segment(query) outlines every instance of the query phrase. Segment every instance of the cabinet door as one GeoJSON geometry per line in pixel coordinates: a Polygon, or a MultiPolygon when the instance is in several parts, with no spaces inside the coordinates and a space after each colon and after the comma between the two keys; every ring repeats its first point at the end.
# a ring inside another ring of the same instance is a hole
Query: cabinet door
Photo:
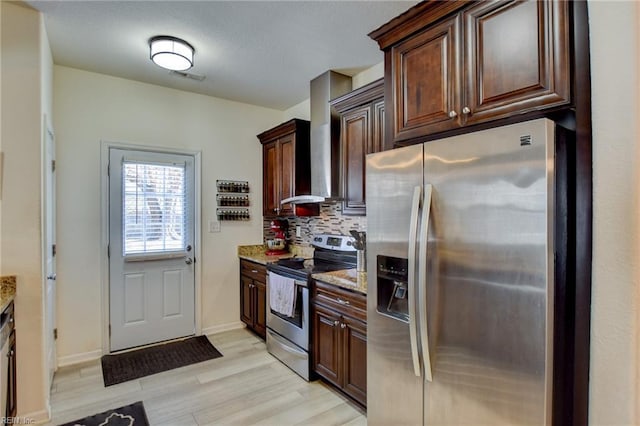
{"type": "Polygon", "coordinates": [[[263,145],[263,216],[268,217],[277,215],[280,200],[279,167],[277,144],[274,140],[274,142],[263,145]]]}
{"type": "Polygon", "coordinates": [[[313,327],[314,339],[313,356],[314,370],[320,375],[337,386],[341,387],[340,367],[341,363],[340,319],[340,315],[330,310],[314,305],[313,314],[313,327]]]}
{"type": "Polygon", "coordinates": [[[253,287],[253,281],[251,278],[241,275],[240,292],[240,301],[241,321],[245,323],[249,327],[253,328],[255,319],[254,318],[253,303],[252,299],[253,287]]]}
{"type": "Polygon", "coordinates": [[[348,318],[343,316],[341,325],[343,333],[343,390],[357,401],[366,406],[367,372],[367,349],[366,324],[360,321],[348,318]]]}
{"type": "Polygon", "coordinates": [[[465,124],[476,123],[544,107],[569,103],[570,99],[569,41],[568,2],[562,1],[532,1],[482,2],[464,12],[465,36],[465,98],[462,103],[465,124]]]}
{"type": "Polygon", "coordinates": [[[369,145],[368,143],[366,154],[380,152],[384,150],[385,122],[385,103],[383,99],[373,103],[372,109],[373,113],[372,118],[372,136],[369,140],[369,145]]]}
{"type": "Polygon", "coordinates": [[[257,334],[264,338],[266,337],[266,283],[258,281],[254,281],[254,285],[255,309],[255,324],[254,329],[257,334]]]}
{"type": "MultiPolygon", "coordinates": [[[[294,134],[290,134],[279,139],[278,143],[280,152],[281,184],[280,193],[280,197],[278,200],[278,204],[280,203],[280,200],[295,196],[295,138],[294,134]]],[[[279,215],[286,216],[290,216],[294,213],[292,204],[278,205],[279,215]]]]}
{"type": "Polygon", "coordinates": [[[460,26],[460,16],[454,16],[392,47],[391,51],[392,71],[392,99],[394,111],[393,124],[393,136],[395,141],[412,138],[460,126],[461,58],[462,57],[459,40],[460,26]]]}
{"type": "Polygon", "coordinates": [[[362,215],[366,214],[365,205],[365,153],[371,137],[370,130],[371,126],[370,105],[366,105],[347,112],[341,117],[342,141],[342,156],[343,208],[342,213],[346,215],[362,215]]]}

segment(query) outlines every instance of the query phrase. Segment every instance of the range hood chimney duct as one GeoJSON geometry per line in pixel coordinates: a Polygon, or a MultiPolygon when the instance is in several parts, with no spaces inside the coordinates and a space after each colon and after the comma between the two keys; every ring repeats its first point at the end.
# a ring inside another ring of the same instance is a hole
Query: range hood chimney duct
{"type": "Polygon", "coordinates": [[[351,77],[330,70],[311,80],[310,85],[310,119],[311,195],[304,195],[282,200],[282,204],[289,203],[310,203],[328,201],[336,201],[339,195],[340,155],[340,116],[330,104],[329,101],[347,93],[352,90],[352,81],[351,77]]]}
{"type": "Polygon", "coordinates": [[[336,198],[339,194],[340,128],[340,116],[328,102],[333,99],[350,92],[352,88],[352,78],[333,71],[327,71],[310,82],[310,96],[311,122],[310,126],[311,162],[311,191],[313,195],[324,197],[328,199],[336,198]]]}

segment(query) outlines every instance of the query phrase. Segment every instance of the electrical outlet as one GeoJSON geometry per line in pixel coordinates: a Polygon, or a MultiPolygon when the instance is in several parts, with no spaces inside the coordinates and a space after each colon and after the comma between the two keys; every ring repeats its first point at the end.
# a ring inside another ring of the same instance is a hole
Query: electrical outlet
{"type": "Polygon", "coordinates": [[[297,225],[295,229],[295,231],[296,237],[300,237],[302,236],[301,233],[301,226],[297,225]]]}
{"type": "Polygon", "coordinates": [[[215,233],[220,232],[221,228],[220,226],[220,222],[215,220],[210,220],[209,223],[209,233],[215,233]]]}

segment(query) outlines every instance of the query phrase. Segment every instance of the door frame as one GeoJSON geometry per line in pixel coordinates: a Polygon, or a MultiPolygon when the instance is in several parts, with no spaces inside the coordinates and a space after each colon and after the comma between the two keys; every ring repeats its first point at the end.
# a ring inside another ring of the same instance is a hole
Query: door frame
{"type": "MultiPolygon", "coordinates": [[[[43,312],[42,327],[43,325],[42,341],[44,352],[44,364],[43,377],[46,388],[46,408],[50,413],[50,390],[52,383],[52,373],[58,370],[57,340],[54,336],[48,335],[50,324],[53,332],[57,327],[57,288],[56,288],[52,302],[53,312],[52,324],[48,323],[49,312],[48,295],[47,291],[49,283],[47,266],[48,254],[52,250],[47,237],[49,232],[48,219],[48,206],[47,201],[52,202],[53,216],[52,226],[53,230],[53,241],[55,245],[56,235],[56,215],[57,211],[56,192],[56,181],[53,174],[51,160],[55,161],[55,133],[49,116],[44,113],[42,123],[41,158],[41,219],[41,246],[42,292],[43,298],[42,302],[43,312]],[[48,179],[53,179],[54,190],[51,198],[47,196],[48,179]],[[51,137],[52,159],[48,153],[48,136],[51,137]],[[53,364],[49,364],[49,350],[53,349],[53,364]],[[48,347],[51,342],[52,348],[48,347]],[[52,176],[48,177],[49,172],[52,176]]],[[[54,283],[55,288],[58,283],[54,283]]]]}
{"type": "Polygon", "coordinates": [[[196,249],[194,255],[196,259],[194,271],[195,275],[195,298],[194,302],[195,330],[195,336],[202,335],[202,320],[201,297],[202,293],[201,280],[202,267],[201,208],[201,195],[202,191],[201,180],[201,151],[195,151],[184,149],[138,144],[105,140],[101,140],[101,243],[101,291],[102,301],[101,305],[102,329],[102,355],[110,354],[110,345],[109,326],[110,322],[109,295],[109,258],[108,254],[109,234],[109,175],[108,177],[109,152],[110,148],[173,154],[189,155],[194,157],[194,171],[195,175],[194,184],[195,195],[194,218],[194,241],[196,249]]]}

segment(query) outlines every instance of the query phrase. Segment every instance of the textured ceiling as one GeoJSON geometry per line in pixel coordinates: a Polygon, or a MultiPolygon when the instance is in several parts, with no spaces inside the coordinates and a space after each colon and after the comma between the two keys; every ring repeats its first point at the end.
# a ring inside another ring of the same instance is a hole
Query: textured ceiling
{"type": "Polygon", "coordinates": [[[376,43],[366,35],[418,2],[412,1],[175,1],[49,1],[26,2],[43,13],[54,60],[56,64],[282,110],[292,106],[309,97],[309,81],[327,70],[332,69],[351,75],[382,61],[383,55],[376,43]],[[170,74],[149,61],[148,39],[157,35],[171,35],[188,41],[196,50],[193,68],[188,72],[206,76],[205,80],[200,82],[170,74]]]}

